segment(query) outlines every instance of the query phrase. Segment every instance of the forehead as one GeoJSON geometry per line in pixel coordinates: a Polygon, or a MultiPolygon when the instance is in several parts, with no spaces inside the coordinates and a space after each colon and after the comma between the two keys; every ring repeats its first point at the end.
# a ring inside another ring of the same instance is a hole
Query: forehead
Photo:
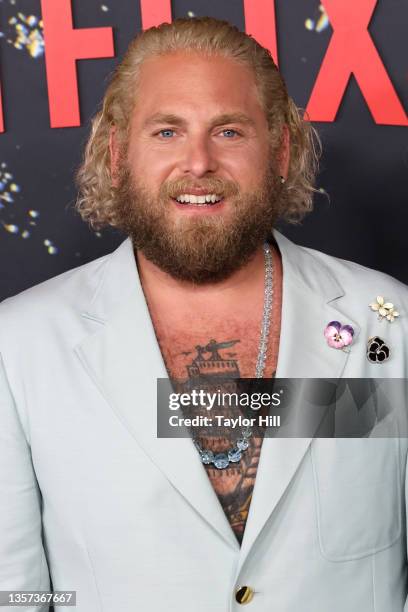
{"type": "Polygon", "coordinates": [[[259,98],[254,73],[250,68],[232,59],[219,56],[207,56],[194,52],[175,52],[171,54],[149,58],[142,64],[137,85],[137,98],[133,120],[141,121],[158,112],[183,114],[205,119],[211,114],[227,112],[244,112],[255,120],[264,121],[265,117],[259,98]]]}

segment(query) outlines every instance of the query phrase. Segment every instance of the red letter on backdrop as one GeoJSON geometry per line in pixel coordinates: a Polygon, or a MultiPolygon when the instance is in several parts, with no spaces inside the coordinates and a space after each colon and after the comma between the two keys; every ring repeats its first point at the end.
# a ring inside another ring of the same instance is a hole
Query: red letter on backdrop
{"type": "Polygon", "coordinates": [[[141,14],[142,30],[145,30],[153,26],[156,26],[163,22],[172,23],[171,0],[140,0],[140,10],[141,14]]]}
{"type": "Polygon", "coordinates": [[[76,70],[76,60],[110,57],[114,55],[112,27],[74,29],[72,19],[71,0],[41,0],[44,35],[46,69],[47,75],[51,128],[67,127],[80,125],[80,116],[78,90],[76,70]]]}
{"type": "Polygon", "coordinates": [[[270,51],[275,62],[278,66],[278,58],[276,32],[275,7],[275,0],[244,0],[244,7],[245,29],[246,33],[253,36],[259,44],[265,47],[270,51]]]}
{"type": "Polygon", "coordinates": [[[376,123],[394,125],[408,125],[407,116],[405,112],[367,29],[378,0],[322,0],[333,29],[333,34],[310,98],[307,109],[310,119],[316,121],[334,121],[351,74],[354,75],[376,123]]]}

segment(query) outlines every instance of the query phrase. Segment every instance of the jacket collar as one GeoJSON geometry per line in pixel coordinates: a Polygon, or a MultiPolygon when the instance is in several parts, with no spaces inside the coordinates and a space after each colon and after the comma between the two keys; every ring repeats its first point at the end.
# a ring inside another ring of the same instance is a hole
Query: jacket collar
{"type": "MultiPolygon", "coordinates": [[[[167,373],[144,296],[138,273],[131,241],[127,239],[107,259],[103,275],[86,309],[80,314],[89,321],[90,333],[74,348],[87,373],[98,387],[118,418],[155,465],[187,501],[202,517],[234,550],[239,551],[238,543],[198,456],[192,441],[187,438],[166,439],[157,437],[156,398],[157,378],[167,378],[167,373]]],[[[281,329],[277,373],[277,378],[336,378],[341,377],[350,353],[328,348],[322,332],[328,322],[336,319],[352,325],[358,335],[358,325],[340,308],[345,292],[319,253],[295,245],[278,232],[274,232],[274,237],[281,253],[283,269],[283,292],[281,329]]],[[[275,441],[271,438],[264,438],[257,476],[237,569],[237,575],[266,522],[284,493],[310,444],[312,438],[275,441]]]]}
{"type": "Polygon", "coordinates": [[[341,376],[346,365],[348,358],[359,335],[360,328],[347,311],[347,297],[343,288],[335,275],[335,271],[326,264],[328,257],[316,251],[298,246],[275,230],[274,236],[282,257],[283,279],[281,331],[276,378],[296,377],[301,378],[337,378],[341,376]],[[343,324],[350,324],[355,330],[354,342],[347,351],[329,349],[323,334],[325,326],[332,320],[338,320],[343,324]]]}

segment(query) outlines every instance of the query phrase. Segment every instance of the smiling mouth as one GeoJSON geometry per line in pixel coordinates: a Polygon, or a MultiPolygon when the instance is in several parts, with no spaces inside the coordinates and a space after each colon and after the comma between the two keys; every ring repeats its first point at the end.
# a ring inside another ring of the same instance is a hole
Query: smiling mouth
{"type": "Polygon", "coordinates": [[[205,194],[201,195],[185,194],[180,194],[179,196],[172,198],[176,203],[182,205],[186,206],[205,207],[210,207],[215,205],[223,201],[224,197],[217,194],[205,194]]]}

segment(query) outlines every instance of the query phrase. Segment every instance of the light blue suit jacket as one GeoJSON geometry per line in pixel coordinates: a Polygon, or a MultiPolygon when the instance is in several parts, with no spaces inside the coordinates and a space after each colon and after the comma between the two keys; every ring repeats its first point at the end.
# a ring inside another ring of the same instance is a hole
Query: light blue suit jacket
{"type": "MultiPolygon", "coordinates": [[[[132,245],[128,238],[115,252],[57,277],[0,304],[0,590],[48,590],[50,574],[54,590],[77,590],[77,612],[162,612],[229,612],[242,607],[233,598],[237,585],[250,585],[256,593],[247,608],[254,612],[401,612],[406,609],[407,580],[405,494],[406,439],[264,439],[244,540],[240,548],[190,439],[158,439],[156,435],[156,379],[167,375],[138,276],[132,245]]],[[[283,263],[283,305],[277,377],[408,377],[408,288],[388,276],[296,245],[275,232],[283,263]],[[329,348],[323,336],[324,327],[333,319],[353,326],[356,336],[348,352],[329,348]],[[379,321],[367,305],[381,294],[396,305],[402,315],[395,322],[379,321]],[[366,359],[367,339],[379,334],[391,348],[391,358],[380,366],[366,359]]],[[[56,605],[55,611],[72,609],[56,605]]]]}

